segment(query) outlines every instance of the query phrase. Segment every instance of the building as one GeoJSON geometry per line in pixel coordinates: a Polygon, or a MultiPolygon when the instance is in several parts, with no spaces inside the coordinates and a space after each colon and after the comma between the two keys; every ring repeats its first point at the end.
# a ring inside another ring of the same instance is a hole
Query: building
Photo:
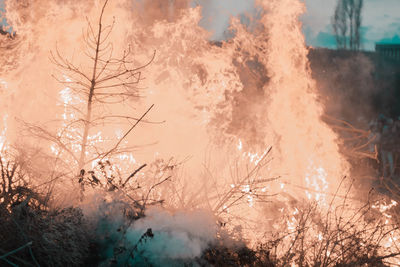
{"type": "Polygon", "coordinates": [[[400,44],[387,44],[377,43],[375,46],[375,51],[380,54],[384,55],[384,56],[392,58],[396,60],[400,60],[400,44]]]}

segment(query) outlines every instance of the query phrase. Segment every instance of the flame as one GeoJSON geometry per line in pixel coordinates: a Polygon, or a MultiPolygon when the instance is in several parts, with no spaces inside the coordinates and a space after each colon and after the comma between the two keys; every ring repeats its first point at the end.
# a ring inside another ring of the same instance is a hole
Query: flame
{"type": "MultiPolygon", "coordinates": [[[[278,194],[300,200],[304,198],[317,202],[326,208],[331,196],[335,194],[342,177],[348,174],[349,165],[339,152],[337,135],[320,119],[324,109],[318,99],[318,88],[312,78],[299,16],[305,12],[305,5],[300,0],[257,0],[257,6],[261,9],[258,23],[247,27],[232,18],[231,29],[234,34],[230,40],[215,44],[209,41],[210,33],[200,27],[201,8],[187,8],[166,17],[148,17],[132,7],[133,3],[112,1],[106,19],[118,13],[115,30],[112,34],[116,51],[125,49],[124,44],[130,43],[135,62],[144,62],[153,50],[158,51],[155,60],[143,74],[146,78],[140,85],[141,100],[130,100],[113,107],[111,111],[129,111],[135,113],[152,104],[157,108],[146,119],[150,122],[165,122],[160,124],[144,123],[121,143],[121,148],[129,149],[113,157],[104,157],[115,165],[106,171],[108,175],[115,171],[128,173],[142,162],[150,162],[165,158],[190,158],[174,181],[178,188],[166,187],[156,195],[168,198],[171,207],[215,207],[220,214],[240,215],[257,225],[276,215],[259,212],[265,203],[257,203],[257,195],[278,194]],[[229,196],[240,193],[244,200],[239,206],[220,201],[222,192],[229,196]],[[140,148],[139,152],[128,148],[137,145],[152,144],[140,148]],[[275,181],[268,181],[272,177],[281,177],[275,181]],[[199,187],[206,192],[199,194],[199,187]]],[[[48,77],[54,68],[47,63],[48,50],[54,50],[56,40],[60,41],[66,55],[84,69],[88,68],[88,58],[75,56],[84,47],[79,30],[87,26],[84,14],[92,21],[98,13],[98,1],[82,1],[76,7],[66,2],[61,5],[47,1],[44,8],[32,3],[30,16],[25,6],[19,6],[17,1],[7,1],[11,11],[10,18],[14,18],[16,31],[25,38],[17,52],[26,55],[8,78],[14,83],[0,83],[16,91],[16,108],[8,108],[9,118],[16,114],[27,120],[41,119],[46,122],[52,115],[47,104],[36,108],[36,102],[54,103],[43,96],[49,95],[51,100],[58,99],[59,104],[54,113],[61,122],[57,127],[57,135],[73,154],[81,152],[82,127],[70,124],[78,117],[77,110],[85,104],[85,99],[79,99],[71,87],[61,87],[48,77]],[[60,89],[54,94],[54,88],[60,89]],[[65,32],[60,32],[61,25],[65,32]]],[[[124,136],[126,123],[105,127],[94,127],[89,135],[87,157],[94,160],[87,164],[93,168],[99,165],[98,153],[104,151],[124,136]]],[[[277,210],[286,216],[285,224],[286,230],[293,231],[299,222],[299,209],[286,199],[287,205],[277,210]]],[[[76,161],[54,142],[46,147],[71,167],[77,166],[76,161]]],[[[389,204],[376,203],[374,207],[385,217],[386,224],[390,224],[391,216],[387,211],[398,204],[393,201],[389,204]]],[[[0,134],[0,150],[5,147],[7,126],[0,134]]],[[[322,242],[324,235],[319,231],[314,231],[312,237],[322,242]]],[[[388,246],[400,238],[392,235],[387,241],[388,246]]],[[[68,73],[60,73],[65,82],[71,81],[68,73]]],[[[157,177],[166,175],[167,171],[159,171],[157,177]]],[[[259,231],[266,230],[260,225],[259,231]]],[[[233,219],[232,223],[242,223],[233,219]]]]}
{"type": "Polygon", "coordinates": [[[282,172],[289,172],[290,177],[301,186],[311,187],[317,192],[314,197],[318,202],[324,193],[331,192],[338,183],[342,176],[347,174],[347,164],[339,152],[337,142],[337,137],[329,127],[321,121],[320,117],[323,111],[322,107],[317,100],[317,90],[315,82],[312,78],[307,57],[307,50],[298,17],[305,11],[304,4],[299,1],[283,0],[285,1],[264,1],[260,4],[270,11],[262,20],[269,31],[269,52],[267,56],[268,71],[272,73],[270,88],[272,92],[268,115],[269,121],[276,135],[280,137],[279,143],[280,155],[278,155],[282,172]]]}
{"type": "MultiPolygon", "coordinates": [[[[304,191],[299,193],[295,186],[313,187],[308,194],[315,198],[322,199],[346,172],[346,163],[338,152],[335,134],[319,119],[323,111],[317,100],[317,89],[310,72],[307,59],[307,51],[298,18],[304,11],[304,5],[298,1],[257,1],[257,5],[264,10],[257,26],[246,28],[237,21],[232,20],[232,31],[236,33],[234,37],[220,46],[211,44],[208,40],[210,34],[198,25],[201,19],[201,8],[186,8],[169,19],[146,19],[134,9],[132,14],[127,14],[124,5],[111,3],[106,14],[118,14],[112,36],[116,52],[125,43],[132,43],[130,47],[138,62],[146,60],[153,49],[157,51],[156,59],[143,74],[146,78],[141,85],[144,99],[128,103],[138,110],[154,103],[156,107],[149,120],[166,122],[160,125],[140,125],[134,135],[127,138],[127,145],[157,143],[156,145],[144,147],[139,155],[131,155],[139,162],[152,161],[155,150],[167,158],[172,155],[178,158],[192,157],[185,166],[193,176],[199,176],[199,169],[210,146],[227,145],[215,152],[215,165],[227,165],[225,154],[232,153],[231,145],[237,139],[239,152],[234,153],[247,159],[256,166],[265,155],[266,147],[272,146],[272,160],[268,167],[272,171],[268,174],[274,177],[282,176],[294,196],[304,196],[304,191]],[[255,68],[263,75],[270,77],[270,81],[254,85],[251,76],[255,68]],[[238,104],[239,100],[252,105],[238,104]],[[244,116],[247,111],[253,116],[244,116]],[[318,173],[322,168],[326,174],[318,173]]],[[[54,50],[56,40],[60,46],[60,51],[65,53],[66,57],[77,62],[76,66],[89,67],[85,57],[78,57],[78,51],[83,47],[80,32],[71,30],[86,28],[85,15],[91,22],[99,12],[95,5],[80,3],[76,6],[65,4],[64,10],[52,2],[46,2],[46,8],[30,8],[35,11],[29,16],[21,16],[27,12],[25,7],[9,2],[11,12],[9,16],[19,34],[28,38],[21,49],[28,49],[28,44],[41,43],[50,44],[50,50],[54,50]],[[68,21],[68,33],[59,33],[59,27],[68,21]],[[47,10],[60,12],[58,16],[43,16],[47,10]],[[77,15],[82,9],[87,11],[81,20],[77,15]]],[[[25,74],[18,86],[19,99],[24,99],[24,82],[42,88],[45,93],[50,95],[56,85],[45,77],[36,75],[39,63],[44,74],[52,66],[40,60],[25,65],[21,62],[25,74]]],[[[79,105],[85,100],[75,98],[72,88],[64,87],[59,90],[61,113],[59,117],[64,120],[61,129],[77,116],[73,110],[66,110],[70,104],[79,105]]],[[[118,126],[113,129],[92,130],[90,143],[94,145],[106,146],[107,141],[115,137],[115,131],[125,132],[123,127],[118,126]]],[[[82,134],[78,128],[70,127],[70,131],[63,136],[72,140],[70,150],[80,152],[79,139],[82,134]]],[[[46,46],[28,54],[41,59],[47,59],[49,50],[46,46]]],[[[188,177],[195,189],[202,182],[196,177],[188,177]]],[[[65,82],[71,79],[68,73],[61,73],[65,82]]],[[[228,170],[221,169],[221,176],[227,174],[228,170]]],[[[28,114],[28,120],[37,114],[28,114]]],[[[122,105],[114,110],[123,110],[122,105]]],[[[60,151],[53,146],[52,151],[60,151]]],[[[111,15],[105,19],[110,22],[111,15]]]]}
{"type": "Polygon", "coordinates": [[[1,153],[1,152],[7,149],[6,137],[7,129],[7,121],[8,115],[4,115],[3,118],[3,125],[2,129],[0,133],[0,155],[1,153]]]}

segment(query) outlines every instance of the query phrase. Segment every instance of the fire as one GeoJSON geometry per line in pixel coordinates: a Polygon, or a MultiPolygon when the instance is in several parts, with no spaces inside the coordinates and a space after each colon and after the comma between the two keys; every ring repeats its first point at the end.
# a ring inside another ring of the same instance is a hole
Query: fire
{"type": "MultiPolygon", "coordinates": [[[[111,107],[100,106],[97,115],[106,115],[111,112],[129,110],[130,118],[121,118],[113,125],[108,125],[103,121],[90,122],[92,127],[87,135],[87,150],[81,145],[84,134],[80,112],[85,109],[86,99],[77,95],[75,87],[64,85],[74,81],[69,73],[61,73],[62,86],[56,85],[43,77],[49,83],[43,83],[43,92],[29,92],[33,94],[51,94],[57,88],[58,107],[54,108],[59,123],[56,127],[56,141],[45,146],[54,155],[62,159],[65,168],[76,169],[79,164],[79,153],[83,150],[88,161],[84,167],[100,168],[108,178],[116,174],[129,174],[145,162],[153,162],[151,173],[153,179],[144,182],[150,183],[172,174],[175,185],[167,184],[154,194],[157,199],[168,198],[164,205],[170,208],[208,208],[234,225],[259,226],[259,231],[269,230],[270,225],[262,222],[285,216],[284,227],[289,232],[286,245],[295,240],[301,223],[309,222],[304,219],[301,204],[307,201],[317,204],[326,215],[345,197],[347,185],[341,186],[343,176],[348,176],[349,164],[339,152],[338,137],[320,118],[324,111],[318,99],[318,88],[312,77],[299,18],[305,11],[304,3],[298,0],[257,0],[256,5],[261,9],[257,23],[247,27],[232,19],[232,38],[217,45],[209,41],[210,33],[200,27],[201,7],[182,9],[179,15],[175,14],[166,19],[143,19],[137,11],[132,11],[134,15],[126,13],[126,6],[110,3],[110,10],[121,15],[123,21],[116,20],[115,32],[110,33],[111,39],[117,40],[115,50],[125,43],[132,43],[129,49],[134,56],[132,62],[144,62],[155,49],[156,55],[139,79],[138,96],[144,97],[122,101],[111,107]],[[153,104],[155,108],[135,129],[135,133],[124,138],[128,128],[137,121],[132,115],[153,104]],[[276,195],[285,203],[276,208],[276,213],[266,213],[266,199],[276,195]],[[105,152],[118,141],[120,152],[110,156],[105,152]],[[103,162],[110,162],[105,168],[103,162]],[[247,219],[246,224],[242,223],[243,218],[247,219]]],[[[35,39],[26,41],[29,45],[35,42],[46,44],[52,36],[63,40],[66,53],[75,55],[69,48],[76,44],[78,50],[83,47],[80,35],[74,32],[60,34],[55,22],[60,19],[69,20],[80,30],[88,22],[75,18],[76,9],[66,10],[57,17],[43,17],[37,23],[35,39]]],[[[38,62],[21,62],[21,68],[26,67],[26,77],[20,77],[16,86],[19,95],[23,95],[27,83],[41,88],[42,82],[35,75],[39,66],[47,66],[42,60],[49,51],[39,46],[32,54],[38,57],[38,62]]],[[[385,217],[385,225],[390,225],[392,216],[387,212],[398,204],[393,200],[389,204],[378,202],[371,206],[385,217]]],[[[310,232],[309,244],[316,240],[323,242],[328,237],[320,228],[310,232]]],[[[0,151],[5,148],[7,127],[0,134],[0,151]]],[[[89,59],[79,59],[78,64],[84,71],[90,68],[89,59]]],[[[388,236],[386,246],[390,247],[400,236],[388,236]]],[[[136,177],[138,181],[146,180],[146,171],[140,171],[136,177]]],[[[99,7],[88,7],[90,20],[99,7]]],[[[27,120],[34,118],[38,114],[27,114],[27,120]]],[[[330,255],[337,252],[328,249],[323,253],[330,255]]],[[[21,34],[30,27],[22,25],[21,34]]],[[[69,178],[74,179],[76,175],[72,170],[69,178]]],[[[48,7],[59,9],[48,2],[48,7]]],[[[3,119],[6,126],[7,115],[3,119]]]]}
{"type": "Polygon", "coordinates": [[[3,150],[6,150],[7,146],[6,142],[7,124],[7,120],[8,116],[6,115],[4,115],[3,118],[3,127],[1,128],[0,135],[0,155],[3,150]]]}
{"type": "Polygon", "coordinates": [[[315,82],[311,77],[304,38],[301,32],[301,25],[298,21],[298,16],[304,12],[304,5],[299,1],[287,1],[262,2],[263,6],[272,12],[262,20],[269,31],[270,48],[267,57],[268,70],[273,73],[272,80],[270,87],[273,95],[269,109],[268,118],[276,134],[281,137],[279,145],[281,152],[279,159],[281,163],[281,168],[285,168],[283,172],[289,172],[290,179],[305,179],[291,181],[302,186],[311,187],[318,192],[315,196],[316,200],[321,200],[322,194],[334,191],[339,179],[347,173],[347,164],[338,151],[337,138],[331,129],[320,120],[323,110],[317,100],[317,90],[315,82]],[[285,35],[280,34],[285,31],[285,35]]]}
{"type": "MultiPolygon", "coordinates": [[[[316,168],[311,162],[310,164],[309,171],[306,175],[305,179],[306,185],[307,188],[311,188],[316,192],[315,195],[315,199],[316,201],[320,201],[321,203],[326,204],[326,193],[328,192],[329,186],[329,185],[326,179],[327,178],[327,174],[324,168],[320,167],[316,168]]],[[[308,190],[305,191],[307,197],[311,200],[313,198],[312,193],[308,192],[308,190]]]]}
{"type": "MultiPolygon", "coordinates": [[[[129,35],[123,35],[123,24],[118,23],[111,35],[132,44],[130,48],[138,61],[144,60],[153,49],[157,51],[154,61],[145,72],[146,80],[142,80],[142,86],[150,89],[141,91],[145,97],[139,101],[130,101],[126,104],[135,106],[139,110],[154,103],[156,108],[148,121],[166,121],[158,126],[142,124],[133,136],[126,139],[121,145],[157,143],[144,148],[139,155],[128,152],[110,160],[115,164],[127,166],[152,160],[155,151],[168,158],[173,153],[176,158],[192,157],[185,165],[190,175],[184,178],[192,187],[189,191],[196,192],[196,188],[209,181],[200,179],[199,166],[203,166],[203,158],[208,152],[210,144],[219,148],[213,151],[213,159],[220,178],[214,186],[225,188],[227,184],[231,184],[230,177],[229,161],[238,161],[239,176],[244,175],[248,164],[258,167],[265,157],[269,157],[267,166],[257,175],[257,179],[266,179],[272,177],[281,177],[276,187],[265,190],[265,185],[260,186],[259,192],[275,194],[281,190],[299,198],[307,197],[326,203],[326,195],[333,192],[339,180],[347,171],[347,164],[339,153],[335,134],[320,119],[323,110],[317,99],[317,89],[308,65],[307,51],[298,18],[304,11],[304,5],[299,1],[286,0],[282,1],[257,1],[257,5],[264,10],[255,31],[232,20],[233,31],[237,33],[233,38],[220,46],[211,44],[208,40],[210,34],[198,26],[201,16],[200,7],[184,9],[174,20],[159,20],[147,25],[137,17],[131,18],[136,30],[129,35]],[[247,120],[236,114],[241,107],[236,105],[241,93],[245,101],[253,101],[250,97],[258,97],[250,111],[255,115],[251,122],[258,130],[253,133],[241,129],[241,125],[235,125],[236,120],[247,120]],[[253,92],[248,97],[244,90],[253,90],[249,74],[242,73],[242,69],[252,70],[254,64],[271,80],[261,85],[262,97],[253,92]],[[260,143],[250,145],[252,138],[260,143]],[[298,192],[298,187],[310,189],[298,192]],[[233,155],[227,161],[225,154],[233,155]],[[271,148],[271,155],[267,155],[271,148]]],[[[83,133],[78,124],[70,125],[78,116],[79,109],[84,107],[85,99],[79,98],[72,85],[60,88],[59,92],[61,125],[57,135],[68,144],[68,148],[76,157],[82,149],[80,142],[83,133]]],[[[125,131],[119,125],[114,128],[94,128],[88,137],[88,147],[95,147],[104,151],[114,140],[122,137],[125,131]]],[[[247,205],[256,206],[251,183],[234,183],[246,197],[247,205]]],[[[68,163],[78,164],[58,146],[51,143],[50,150],[64,159],[68,163]]],[[[45,35],[37,35],[37,38],[47,38],[58,29],[49,25],[43,28],[45,35]]],[[[94,167],[97,163],[96,158],[99,151],[88,149],[85,156],[95,159],[88,165],[94,167]]],[[[70,83],[74,79],[67,73],[61,73],[62,82],[70,83]]],[[[78,35],[63,36],[65,42],[74,42],[78,35]]],[[[76,20],[75,24],[85,28],[86,22],[76,20]]],[[[110,4],[110,10],[119,10],[119,6],[110,4]]],[[[88,62],[80,60],[81,66],[89,67],[88,62]]],[[[69,10],[59,16],[70,17],[69,10]]],[[[116,111],[122,107],[115,106],[116,111]]]]}

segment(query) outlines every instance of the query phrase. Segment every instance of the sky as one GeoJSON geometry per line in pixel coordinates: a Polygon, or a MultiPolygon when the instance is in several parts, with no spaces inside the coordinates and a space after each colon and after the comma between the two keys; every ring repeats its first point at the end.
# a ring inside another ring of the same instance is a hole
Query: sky
{"type": "MultiPolygon", "coordinates": [[[[400,0],[364,0],[364,6],[362,16],[362,48],[365,50],[374,50],[375,42],[396,43],[400,43],[400,0]]],[[[305,0],[307,10],[301,19],[303,23],[303,31],[305,35],[307,44],[314,47],[320,47],[335,48],[335,39],[332,32],[331,20],[336,4],[337,0],[305,0]]],[[[224,38],[224,34],[229,24],[229,20],[230,16],[237,16],[241,14],[254,12],[254,0],[193,0],[194,4],[199,4],[203,6],[204,19],[202,21],[202,25],[209,30],[213,32],[213,39],[220,40],[224,38]]],[[[2,6],[4,0],[0,0],[0,9],[2,6]]]]}
{"type": "MultiPolygon", "coordinates": [[[[376,42],[396,43],[400,43],[400,0],[364,0],[364,6],[362,16],[362,34],[363,48],[366,50],[373,50],[376,42]]],[[[336,5],[336,0],[306,0],[307,12],[302,19],[304,25],[303,30],[306,36],[307,44],[314,46],[318,46],[335,48],[335,40],[332,34],[331,19],[333,13],[336,5]]]]}
{"type": "MultiPolygon", "coordinates": [[[[376,42],[393,42],[400,43],[400,0],[364,0],[363,18],[362,27],[363,49],[368,50],[373,50],[376,42]]],[[[306,37],[307,44],[316,47],[321,47],[336,48],[335,38],[332,33],[331,19],[334,12],[337,0],[305,0],[307,10],[301,19],[303,23],[303,31],[306,37]]],[[[216,1],[208,0],[198,1],[205,5],[204,10],[206,17],[203,22],[204,26],[213,31],[215,40],[223,38],[226,28],[229,22],[229,14],[236,16],[242,13],[251,12],[255,9],[253,0],[220,0],[216,1]]]]}

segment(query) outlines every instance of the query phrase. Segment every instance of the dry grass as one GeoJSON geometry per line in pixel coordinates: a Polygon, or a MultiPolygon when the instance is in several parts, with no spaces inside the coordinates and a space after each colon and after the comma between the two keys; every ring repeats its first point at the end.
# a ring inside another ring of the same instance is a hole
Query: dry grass
{"type": "Polygon", "coordinates": [[[25,266],[78,266],[83,264],[88,254],[89,246],[89,238],[85,220],[80,209],[75,208],[57,209],[53,209],[48,205],[47,196],[37,192],[30,187],[28,174],[24,169],[24,164],[19,157],[16,157],[11,154],[3,152],[0,158],[1,175],[0,190],[0,260],[2,264],[6,263],[12,266],[22,265],[25,266]]]}
{"type": "Polygon", "coordinates": [[[297,212],[288,213],[280,226],[282,230],[267,242],[267,246],[273,256],[276,266],[285,266],[293,264],[297,266],[397,266],[400,262],[400,248],[396,246],[396,242],[389,241],[400,237],[398,222],[390,218],[390,213],[379,211],[379,205],[383,205],[381,200],[368,201],[363,205],[351,204],[345,197],[338,205],[330,205],[327,209],[319,207],[316,203],[307,203],[298,208],[297,212]]]}
{"type": "MultiPolygon", "coordinates": [[[[155,177],[149,185],[141,186],[135,176],[147,167],[143,164],[128,176],[123,178],[117,173],[110,171],[112,164],[108,162],[100,163],[97,171],[83,173],[81,182],[84,188],[96,188],[107,194],[121,197],[105,203],[102,208],[104,212],[97,217],[95,222],[89,222],[80,209],[76,208],[55,209],[50,206],[48,201],[49,197],[30,188],[29,179],[17,157],[8,156],[0,158],[1,175],[0,190],[0,262],[12,266],[79,266],[104,264],[129,265],[129,257],[139,257],[141,252],[137,249],[141,242],[151,242],[155,234],[150,228],[145,232],[136,244],[130,242],[127,233],[134,221],[145,216],[145,211],[149,206],[162,203],[162,199],[156,199],[158,187],[170,178],[171,170],[177,166],[166,163],[147,166],[155,177]],[[115,212],[119,213],[120,220],[115,220],[115,212]],[[162,176],[159,168],[163,169],[162,176]]],[[[184,261],[181,265],[220,266],[303,266],[390,266],[400,259],[400,250],[393,241],[390,246],[386,246],[391,238],[400,236],[397,217],[388,210],[380,211],[382,203],[371,192],[366,203],[357,207],[346,196],[341,198],[337,194],[328,207],[323,208],[315,203],[306,202],[296,204],[297,212],[294,208],[276,222],[276,232],[266,233],[266,241],[254,248],[247,247],[244,242],[238,242],[234,245],[227,245],[226,235],[218,235],[215,242],[209,245],[201,257],[184,261]]],[[[238,200],[234,193],[227,203],[238,200]]],[[[221,232],[225,226],[219,225],[221,232]]]]}

